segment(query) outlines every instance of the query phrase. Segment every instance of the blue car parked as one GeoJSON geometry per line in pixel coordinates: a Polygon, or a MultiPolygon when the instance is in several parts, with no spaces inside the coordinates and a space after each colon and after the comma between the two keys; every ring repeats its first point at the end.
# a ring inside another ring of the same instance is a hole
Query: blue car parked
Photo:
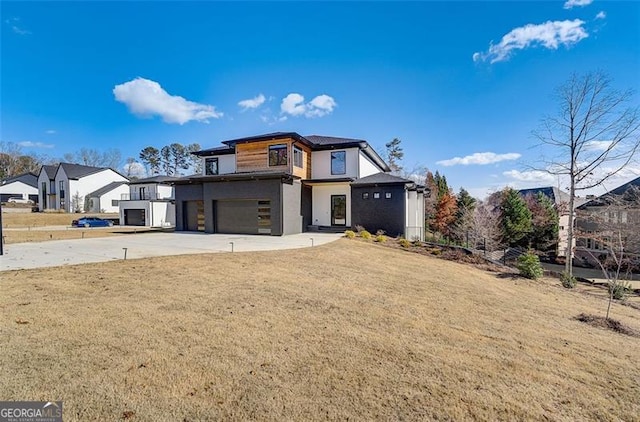
{"type": "Polygon", "coordinates": [[[110,227],[114,225],[112,221],[96,217],[84,217],[77,220],[72,220],[72,227],[86,227],[84,228],[93,227],[110,227]]]}

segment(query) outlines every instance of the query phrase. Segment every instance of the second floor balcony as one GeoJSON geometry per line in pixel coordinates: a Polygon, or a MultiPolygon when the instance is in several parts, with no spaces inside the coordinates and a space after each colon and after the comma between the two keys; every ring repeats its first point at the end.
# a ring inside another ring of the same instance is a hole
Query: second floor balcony
{"type": "Polygon", "coordinates": [[[121,194],[121,201],[148,200],[168,200],[175,199],[170,195],[164,195],[157,192],[133,192],[121,194]]]}

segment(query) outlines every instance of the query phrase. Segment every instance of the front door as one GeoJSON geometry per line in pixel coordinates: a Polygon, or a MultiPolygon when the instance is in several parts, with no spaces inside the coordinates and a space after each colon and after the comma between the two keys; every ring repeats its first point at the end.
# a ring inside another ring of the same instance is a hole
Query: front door
{"type": "Polygon", "coordinates": [[[346,226],[346,195],[331,195],[331,226],[346,226]]]}

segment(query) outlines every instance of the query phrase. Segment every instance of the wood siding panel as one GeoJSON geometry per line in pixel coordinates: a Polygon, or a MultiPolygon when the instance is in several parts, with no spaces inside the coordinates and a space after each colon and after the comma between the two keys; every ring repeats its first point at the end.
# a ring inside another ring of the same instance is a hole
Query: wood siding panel
{"type": "Polygon", "coordinates": [[[291,145],[293,141],[289,138],[284,139],[236,144],[236,162],[237,172],[271,171],[278,172],[290,172],[293,158],[291,145]],[[269,166],[269,145],[287,144],[287,150],[288,165],[278,166],[269,166]]]}
{"type": "MultiPolygon", "coordinates": [[[[292,144],[299,148],[303,151],[303,168],[292,166],[293,170],[293,175],[297,176],[304,180],[305,179],[311,179],[311,150],[307,146],[297,142],[292,144]]],[[[291,156],[291,162],[293,162],[293,156],[291,156]]]]}

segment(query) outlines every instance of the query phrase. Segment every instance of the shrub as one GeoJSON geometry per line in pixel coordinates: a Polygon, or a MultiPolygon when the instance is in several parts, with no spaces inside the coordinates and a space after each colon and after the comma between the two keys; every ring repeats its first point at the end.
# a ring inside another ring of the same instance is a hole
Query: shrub
{"type": "Polygon", "coordinates": [[[568,288],[573,288],[575,287],[577,283],[577,279],[571,275],[567,272],[563,272],[560,277],[561,282],[563,287],[568,288]]]}
{"type": "Polygon", "coordinates": [[[613,299],[620,300],[624,299],[632,290],[632,285],[628,282],[618,280],[617,282],[610,283],[608,287],[609,293],[612,294],[613,299]]]}
{"type": "Polygon", "coordinates": [[[379,228],[376,232],[376,236],[384,235],[387,233],[384,230],[380,229],[379,228]]]}
{"type": "Polygon", "coordinates": [[[402,238],[397,242],[399,243],[401,247],[405,248],[409,248],[411,244],[410,243],[407,239],[402,238]]]}
{"type": "Polygon", "coordinates": [[[346,230],[345,233],[345,237],[351,239],[355,238],[356,234],[354,231],[350,230],[346,230]]]}
{"type": "Polygon", "coordinates": [[[383,243],[387,241],[387,237],[383,234],[377,234],[375,240],[380,243],[383,243]]]}
{"type": "Polygon", "coordinates": [[[364,230],[363,230],[359,232],[359,233],[362,238],[367,240],[371,239],[372,236],[368,231],[364,230]]]}
{"type": "Polygon", "coordinates": [[[537,279],[543,275],[543,270],[540,264],[539,257],[535,254],[531,252],[528,252],[518,257],[516,266],[520,272],[521,275],[527,278],[532,279],[537,279]]]}
{"type": "Polygon", "coordinates": [[[355,231],[359,234],[364,231],[366,231],[364,227],[361,225],[355,225],[355,231]]]}

